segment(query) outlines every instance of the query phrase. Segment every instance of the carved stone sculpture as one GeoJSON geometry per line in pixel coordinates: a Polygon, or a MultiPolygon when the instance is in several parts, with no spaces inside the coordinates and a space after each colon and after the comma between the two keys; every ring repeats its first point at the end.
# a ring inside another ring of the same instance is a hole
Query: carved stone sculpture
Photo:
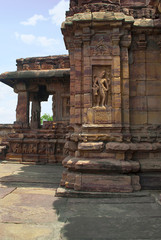
{"type": "Polygon", "coordinates": [[[102,71],[100,75],[101,76],[98,76],[94,75],[93,84],[93,89],[94,105],[96,107],[105,107],[106,103],[106,101],[110,87],[110,79],[108,76],[106,79],[106,71],[102,71]]]}
{"type": "Polygon", "coordinates": [[[156,9],[157,10],[161,13],[161,0],[150,0],[149,5],[154,6],[156,9]]]}

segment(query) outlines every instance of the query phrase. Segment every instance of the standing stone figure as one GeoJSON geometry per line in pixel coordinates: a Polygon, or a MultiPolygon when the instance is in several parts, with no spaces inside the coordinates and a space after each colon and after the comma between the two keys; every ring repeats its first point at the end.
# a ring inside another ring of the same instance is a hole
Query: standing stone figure
{"type": "Polygon", "coordinates": [[[102,71],[100,75],[100,77],[94,76],[93,91],[94,100],[95,104],[95,107],[105,107],[105,105],[108,93],[110,86],[110,81],[109,76],[106,80],[106,71],[102,71]]]}
{"type": "Polygon", "coordinates": [[[158,10],[161,14],[161,0],[150,0],[149,5],[150,5],[156,8],[156,10],[158,10]]]}

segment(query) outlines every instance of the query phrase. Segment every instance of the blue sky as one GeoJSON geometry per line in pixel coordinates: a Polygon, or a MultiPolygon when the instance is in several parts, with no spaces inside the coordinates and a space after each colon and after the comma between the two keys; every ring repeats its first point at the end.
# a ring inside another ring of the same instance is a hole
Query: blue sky
{"type": "MultiPolygon", "coordinates": [[[[61,33],[60,27],[62,22],[65,18],[65,12],[69,7],[69,0],[30,0],[26,1],[18,0],[10,1],[12,0],[1,0],[0,17],[0,73],[11,71],[16,71],[16,59],[21,58],[41,56],[55,55],[62,54],[67,54],[64,44],[63,37],[61,33]]],[[[1,83],[0,84],[0,123],[14,123],[16,114],[15,115],[15,111],[17,102],[17,94],[13,93],[13,89],[1,83]]],[[[51,114],[51,99],[48,104],[42,104],[42,114],[45,112],[51,114]]]]}

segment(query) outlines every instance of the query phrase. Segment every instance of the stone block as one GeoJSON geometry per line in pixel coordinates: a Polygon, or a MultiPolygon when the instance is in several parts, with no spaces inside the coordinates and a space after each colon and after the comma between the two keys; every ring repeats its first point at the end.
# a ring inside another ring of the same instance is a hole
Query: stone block
{"type": "Polygon", "coordinates": [[[161,96],[161,82],[160,80],[158,81],[155,80],[151,81],[150,80],[146,82],[146,91],[148,96],[161,96]]]}
{"type": "Polygon", "coordinates": [[[140,162],[141,172],[161,172],[161,161],[158,159],[140,159],[139,162],[140,162]]]}
{"type": "Polygon", "coordinates": [[[130,80],[130,84],[129,95],[132,97],[137,95],[137,85],[136,81],[134,81],[130,80]]]}
{"type": "Polygon", "coordinates": [[[146,85],[145,81],[138,81],[136,82],[137,86],[137,96],[145,96],[146,94],[146,85]]]}
{"type": "Polygon", "coordinates": [[[118,78],[114,78],[112,84],[112,88],[113,88],[112,92],[117,94],[120,93],[121,93],[121,82],[119,76],[118,78]]]}
{"type": "Polygon", "coordinates": [[[148,107],[148,111],[150,111],[161,110],[161,96],[148,96],[147,99],[148,107]]]}
{"type": "Polygon", "coordinates": [[[66,176],[65,183],[65,187],[71,189],[73,189],[74,188],[75,180],[76,175],[74,173],[70,173],[68,172],[66,176]]]}
{"type": "Polygon", "coordinates": [[[146,51],[146,62],[149,63],[156,63],[161,62],[161,57],[159,51],[152,50],[154,51],[146,51]]]}
{"type": "Polygon", "coordinates": [[[104,147],[104,143],[102,142],[89,142],[85,143],[79,143],[78,146],[78,150],[85,151],[102,151],[102,150],[104,147]]]}
{"type": "Polygon", "coordinates": [[[72,167],[72,164],[66,166],[70,169],[74,168],[73,169],[82,171],[83,170],[95,172],[108,172],[123,173],[138,172],[140,168],[139,162],[133,161],[124,161],[117,159],[99,159],[101,158],[96,159],[96,158],[91,159],[87,159],[81,158],[83,159],[78,159],[72,167]]]}
{"type": "Polygon", "coordinates": [[[92,97],[90,93],[86,93],[88,94],[84,94],[84,106],[85,108],[89,108],[92,107],[92,97]]]}
{"type": "Polygon", "coordinates": [[[149,111],[148,114],[148,124],[161,124],[161,111],[149,111]]]}
{"type": "Polygon", "coordinates": [[[133,51],[133,59],[134,63],[144,63],[145,61],[145,55],[146,57],[145,52],[146,51],[141,50],[139,51],[133,51]]]}
{"type": "Polygon", "coordinates": [[[160,80],[161,72],[161,70],[160,63],[148,63],[146,64],[147,66],[147,80],[160,80]]]}
{"type": "Polygon", "coordinates": [[[114,77],[120,77],[120,56],[115,56],[113,59],[113,73],[114,77]]]}
{"type": "Polygon", "coordinates": [[[130,83],[129,85],[129,79],[122,79],[122,94],[125,95],[129,95],[129,89],[130,85],[129,87],[130,83]]]}
{"type": "Polygon", "coordinates": [[[143,190],[161,190],[161,173],[156,173],[157,172],[153,173],[141,173],[139,174],[140,178],[140,183],[142,191],[143,190]]]}
{"type": "Polygon", "coordinates": [[[130,122],[130,118],[129,109],[123,109],[122,113],[123,123],[125,124],[129,124],[130,122]]]}
{"type": "Polygon", "coordinates": [[[81,94],[76,94],[75,97],[75,107],[80,108],[82,104],[82,98],[81,94]]]}
{"type": "Polygon", "coordinates": [[[86,174],[82,174],[82,178],[81,187],[80,187],[82,191],[87,191],[106,192],[132,192],[133,190],[133,188],[131,182],[131,178],[130,176],[122,175],[102,175],[96,174],[98,175],[86,174]]]}
{"type": "Polygon", "coordinates": [[[123,95],[122,98],[122,108],[125,109],[129,109],[129,96],[127,95],[123,95]]]}
{"type": "Polygon", "coordinates": [[[122,78],[126,79],[129,78],[129,66],[128,61],[127,63],[123,63],[122,66],[122,78]]]}
{"type": "Polygon", "coordinates": [[[131,79],[140,80],[145,80],[146,78],[146,72],[145,63],[134,63],[136,64],[132,64],[130,68],[130,77],[131,79]]]}
{"type": "Polygon", "coordinates": [[[112,107],[115,108],[121,108],[121,94],[120,93],[118,94],[114,94],[113,96],[112,107]]]}
{"type": "Polygon", "coordinates": [[[130,97],[130,109],[133,109],[139,111],[146,111],[147,109],[147,100],[146,96],[137,96],[135,97],[130,97]]]}
{"type": "Polygon", "coordinates": [[[140,177],[136,175],[132,175],[131,178],[132,176],[132,182],[133,190],[136,191],[140,191],[141,189],[140,181],[140,177]]]}
{"type": "Polygon", "coordinates": [[[80,124],[81,124],[82,110],[81,108],[75,108],[75,123],[80,124]]]}
{"type": "Polygon", "coordinates": [[[114,110],[115,122],[116,124],[120,124],[122,121],[122,119],[121,108],[115,108],[114,110]]]}
{"type": "Polygon", "coordinates": [[[148,113],[145,111],[130,111],[130,120],[131,124],[135,125],[146,124],[147,124],[148,120],[148,113]]]}

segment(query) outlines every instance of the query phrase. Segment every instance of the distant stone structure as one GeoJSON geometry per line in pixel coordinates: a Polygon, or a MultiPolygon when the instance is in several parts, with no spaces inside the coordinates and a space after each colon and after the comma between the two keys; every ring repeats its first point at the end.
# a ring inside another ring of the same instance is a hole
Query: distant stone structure
{"type": "Polygon", "coordinates": [[[45,162],[54,162],[64,158],[63,165],[66,169],[63,174],[61,181],[61,185],[64,191],[57,192],[58,196],[68,194],[68,190],[95,192],[131,192],[143,189],[161,189],[161,66],[161,53],[161,40],[160,1],[138,0],[70,0],[70,10],[66,14],[66,19],[62,26],[62,32],[64,36],[66,46],[69,51],[69,58],[65,56],[42,58],[21,59],[17,61],[18,71],[1,75],[1,81],[13,87],[18,94],[17,119],[15,125],[16,133],[10,136],[10,151],[6,158],[13,159],[18,158],[22,161],[45,162]],[[53,95],[53,105],[54,125],[50,122],[49,129],[40,127],[40,102],[47,100],[49,94],[53,95]],[[32,102],[32,111],[31,121],[29,125],[29,102],[32,102]],[[55,126],[60,126],[59,132],[55,126]]]}
{"type": "Polygon", "coordinates": [[[63,56],[54,56],[34,58],[20,59],[17,60],[17,71],[1,74],[1,81],[14,88],[14,90],[18,95],[18,101],[16,111],[16,121],[13,127],[15,132],[8,135],[9,146],[9,150],[6,156],[6,160],[13,160],[22,162],[43,164],[44,163],[51,163],[62,162],[63,158],[65,157],[64,152],[65,137],[67,133],[67,127],[69,123],[70,108],[69,104],[70,94],[69,88],[70,80],[69,57],[65,55],[63,56]],[[53,122],[44,122],[43,126],[40,125],[41,102],[48,100],[49,95],[52,95],[53,103],[51,107],[53,110],[53,122]]]}

